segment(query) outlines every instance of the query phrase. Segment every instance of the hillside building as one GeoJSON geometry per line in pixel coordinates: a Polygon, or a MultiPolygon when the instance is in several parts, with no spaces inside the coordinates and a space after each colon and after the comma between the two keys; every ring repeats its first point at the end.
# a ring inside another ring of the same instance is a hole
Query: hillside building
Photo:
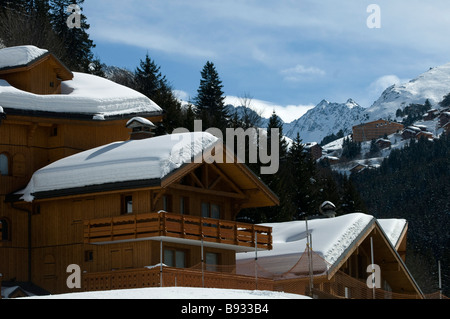
{"type": "Polygon", "coordinates": [[[402,131],[404,127],[402,124],[390,121],[380,119],[380,120],[375,121],[358,125],[353,127],[353,141],[358,142],[362,142],[369,141],[380,138],[386,135],[388,135],[402,131]]]}

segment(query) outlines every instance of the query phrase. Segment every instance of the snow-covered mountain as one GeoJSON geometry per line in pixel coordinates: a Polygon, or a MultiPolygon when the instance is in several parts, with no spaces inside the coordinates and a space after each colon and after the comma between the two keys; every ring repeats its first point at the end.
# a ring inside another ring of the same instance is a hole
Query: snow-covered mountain
{"type": "Polygon", "coordinates": [[[366,117],[365,109],[353,100],[349,99],[346,103],[332,103],[323,99],[319,104],[297,120],[290,123],[286,123],[284,126],[285,135],[294,139],[298,132],[301,138],[304,142],[321,142],[324,137],[331,134],[335,134],[341,130],[346,134],[350,133],[353,126],[365,121],[366,117]]]}
{"type": "Polygon", "coordinates": [[[398,109],[403,109],[411,103],[423,104],[428,99],[431,105],[435,106],[442,101],[444,96],[450,93],[450,63],[437,67],[431,68],[426,72],[420,75],[416,78],[406,83],[399,85],[394,85],[387,88],[373,105],[366,110],[370,120],[376,120],[380,118],[390,118],[395,119],[395,114],[398,109]]]}

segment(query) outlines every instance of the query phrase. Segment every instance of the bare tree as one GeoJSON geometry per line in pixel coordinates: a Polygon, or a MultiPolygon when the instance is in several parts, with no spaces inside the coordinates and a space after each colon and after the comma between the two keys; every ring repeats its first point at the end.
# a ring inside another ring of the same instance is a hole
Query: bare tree
{"type": "Polygon", "coordinates": [[[245,93],[243,95],[239,97],[240,106],[242,106],[243,110],[242,116],[241,117],[241,121],[243,125],[246,128],[253,127],[258,128],[261,126],[262,110],[257,110],[252,106],[253,97],[249,95],[251,94],[245,93]]]}
{"type": "Polygon", "coordinates": [[[10,8],[6,8],[0,12],[0,37],[5,47],[9,47],[23,45],[33,45],[48,50],[63,61],[66,60],[66,53],[64,45],[60,39],[54,32],[50,24],[43,18],[37,15],[19,11],[10,8]]]}

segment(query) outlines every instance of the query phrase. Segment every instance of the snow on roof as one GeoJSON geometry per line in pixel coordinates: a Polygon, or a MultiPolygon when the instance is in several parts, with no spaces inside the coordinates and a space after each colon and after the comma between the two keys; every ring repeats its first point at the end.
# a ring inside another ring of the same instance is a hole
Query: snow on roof
{"type": "Polygon", "coordinates": [[[127,122],[126,127],[132,127],[130,126],[134,123],[132,122],[137,122],[141,124],[139,125],[144,125],[152,127],[155,127],[155,125],[149,120],[142,117],[134,117],[127,122]]]}
{"type": "Polygon", "coordinates": [[[404,219],[377,219],[378,222],[388,238],[395,248],[408,222],[404,219]]]}
{"type": "MultiPolygon", "coordinates": [[[[323,257],[327,264],[328,269],[341,258],[347,250],[364,231],[366,228],[376,221],[374,217],[361,213],[354,213],[332,218],[308,220],[308,225],[309,233],[311,233],[313,251],[323,257]]],[[[265,268],[274,265],[273,271],[283,273],[290,270],[298,261],[306,249],[307,242],[306,221],[293,221],[289,222],[265,224],[263,225],[272,227],[273,245],[273,249],[269,251],[264,251],[258,252],[258,260],[265,268]],[[274,258],[284,261],[282,262],[275,262],[274,258]],[[268,263],[264,263],[265,258],[268,263]]],[[[392,220],[383,220],[379,223],[394,247],[396,244],[406,223],[405,220],[390,219],[392,220]]],[[[238,253],[235,259],[242,261],[254,258],[254,254],[250,253],[238,253]]]]}
{"type": "Polygon", "coordinates": [[[195,132],[193,133],[186,133],[167,135],[141,140],[131,140],[113,143],[76,154],[53,163],[35,172],[26,188],[16,194],[23,195],[21,199],[33,202],[35,193],[78,188],[81,187],[131,181],[138,181],[156,179],[162,179],[169,174],[183,165],[191,162],[192,158],[200,155],[213,146],[220,140],[207,132],[195,132]]]}
{"type": "Polygon", "coordinates": [[[101,119],[107,116],[123,115],[139,113],[161,113],[162,109],[154,102],[142,94],[134,90],[98,76],[83,73],[73,72],[74,76],[72,80],[61,82],[61,88],[62,94],[52,95],[38,95],[20,90],[12,86],[6,80],[0,80],[0,101],[3,107],[27,111],[37,111],[63,113],[85,114],[95,116],[96,119],[101,119]]]}
{"type": "Polygon", "coordinates": [[[24,66],[35,60],[40,57],[48,53],[48,50],[38,48],[34,46],[30,45],[22,46],[11,47],[0,49],[0,69],[14,67],[24,66]]]}

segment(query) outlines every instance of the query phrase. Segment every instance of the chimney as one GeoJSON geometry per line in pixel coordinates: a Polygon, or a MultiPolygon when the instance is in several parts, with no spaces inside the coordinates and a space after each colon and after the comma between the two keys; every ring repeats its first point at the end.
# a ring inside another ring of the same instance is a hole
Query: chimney
{"type": "Polygon", "coordinates": [[[334,218],[336,215],[336,211],[335,213],[336,207],[333,203],[329,201],[325,201],[320,205],[319,210],[321,214],[329,218],[334,218]]]}
{"type": "Polygon", "coordinates": [[[132,130],[130,134],[130,139],[133,140],[140,140],[150,138],[154,136],[155,135],[154,130],[156,127],[152,122],[144,118],[140,117],[134,117],[127,122],[126,127],[132,130]]]}

